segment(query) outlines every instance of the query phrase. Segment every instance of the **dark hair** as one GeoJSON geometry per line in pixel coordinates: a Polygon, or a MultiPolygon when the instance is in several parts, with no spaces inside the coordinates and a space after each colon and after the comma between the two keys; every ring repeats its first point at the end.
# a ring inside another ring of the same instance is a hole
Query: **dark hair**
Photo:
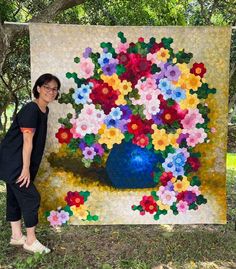
{"type": "MultiPolygon", "coordinates": [[[[58,91],[60,90],[61,84],[59,79],[55,76],[49,73],[47,73],[42,75],[36,80],[36,81],[32,91],[33,91],[33,94],[36,99],[40,98],[39,97],[39,93],[37,89],[38,85],[40,87],[46,83],[47,83],[53,80],[58,84],[58,91]]],[[[55,99],[56,100],[57,100],[59,96],[59,91],[55,99]]]]}

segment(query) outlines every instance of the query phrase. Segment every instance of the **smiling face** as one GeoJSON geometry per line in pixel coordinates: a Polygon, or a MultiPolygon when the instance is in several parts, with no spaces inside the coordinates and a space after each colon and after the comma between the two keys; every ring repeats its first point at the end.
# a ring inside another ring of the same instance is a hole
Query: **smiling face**
{"type": "Polygon", "coordinates": [[[56,81],[54,80],[50,80],[52,81],[46,82],[40,87],[38,85],[37,90],[39,93],[39,97],[38,99],[46,103],[50,103],[50,102],[54,101],[58,94],[58,85],[56,81]]]}

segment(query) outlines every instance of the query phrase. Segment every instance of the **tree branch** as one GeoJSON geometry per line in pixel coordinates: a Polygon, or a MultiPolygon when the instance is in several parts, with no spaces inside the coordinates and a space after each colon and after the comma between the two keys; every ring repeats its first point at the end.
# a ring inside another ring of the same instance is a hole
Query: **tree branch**
{"type": "Polygon", "coordinates": [[[28,22],[50,22],[54,18],[61,12],[65,10],[81,4],[85,2],[85,0],[55,0],[55,1],[43,10],[36,16],[35,16],[28,22]]]}
{"type": "MultiPolygon", "coordinates": [[[[5,62],[6,56],[8,52],[10,49],[10,44],[17,34],[23,34],[27,32],[29,27],[25,26],[9,25],[4,25],[2,21],[0,24],[0,76],[2,73],[2,69],[5,62]]],[[[55,0],[43,10],[41,11],[35,16],[30,20],[27,22],[36,22],[40,23],[52,21],[59,13],[65,10],[81,4],[86,0],[55,0]]],[[[1,22],[1,17],[0,20],[1,22]]]]}

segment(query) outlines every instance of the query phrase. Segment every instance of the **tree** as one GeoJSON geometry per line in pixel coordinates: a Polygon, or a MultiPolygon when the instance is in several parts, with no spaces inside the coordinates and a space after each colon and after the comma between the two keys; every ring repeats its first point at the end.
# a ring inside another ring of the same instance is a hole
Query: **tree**
{"type": "Polygon", "coordinates": [[[0,5],[1,3],[0,24],[0,74],[2,74],[2,69],[6,59],[7,55],[11,49],[11,44],[17,35],[24,35],[28,28],[26,27],[20,27],[16,25],[12,26],[4,24],[4,20],[9,19],[16,22],[20,16],[21,22],[49,22],[53,20],[59,13],[67,9],[71,8],[84,2],[84,0],[66,0],[44,1],[33,0],[31,1],[15,1],[1,0],[0,5]],[[26,20],[22,19],[24,16],[26,20]],[[24,12],[26,14],[23,16],[24,12]]]}

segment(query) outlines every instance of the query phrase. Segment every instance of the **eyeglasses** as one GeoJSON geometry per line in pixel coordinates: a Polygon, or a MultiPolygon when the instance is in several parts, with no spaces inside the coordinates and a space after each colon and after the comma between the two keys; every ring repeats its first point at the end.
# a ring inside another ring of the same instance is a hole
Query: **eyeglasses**
{"type": "Polygon", "coordinates": [[[52,88],[47,85],[42,85],[46,90],[48,93],[52,91],[55,95],[56,94],[58,93],[58,89],[56,88],[52,88]]]}

